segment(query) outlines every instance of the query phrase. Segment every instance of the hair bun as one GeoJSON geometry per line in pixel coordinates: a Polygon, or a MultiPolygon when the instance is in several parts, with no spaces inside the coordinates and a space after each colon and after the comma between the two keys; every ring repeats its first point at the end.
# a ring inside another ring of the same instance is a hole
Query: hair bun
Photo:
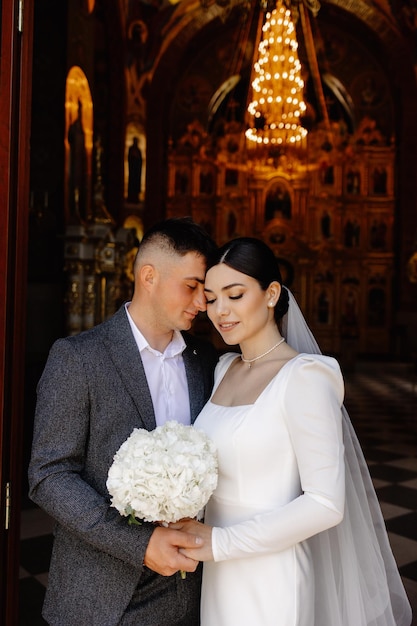
{"type": "Polygon", "coordinates": [[[287,313],[289,306],[289,296],[287,288],[283,285],[281,291],[277,304],[275,308],[275,319],[280,320],[287,313]]]}

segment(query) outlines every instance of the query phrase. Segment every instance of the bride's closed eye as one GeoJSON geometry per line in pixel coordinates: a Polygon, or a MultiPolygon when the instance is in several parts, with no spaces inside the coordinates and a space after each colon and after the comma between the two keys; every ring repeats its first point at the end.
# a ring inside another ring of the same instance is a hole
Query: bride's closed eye
{"type": "MultiPolygon", "coordinates": [[[[228,296],[230,300],[237,300],[242,298],[243,296],[243,294],[238,294],[240,295],[230,295],[228,296]]],[[[214,298],[208,299],[206,295],[206,305],[208,305],[213,304],[216,300],[216,298],[214,298]]]]}

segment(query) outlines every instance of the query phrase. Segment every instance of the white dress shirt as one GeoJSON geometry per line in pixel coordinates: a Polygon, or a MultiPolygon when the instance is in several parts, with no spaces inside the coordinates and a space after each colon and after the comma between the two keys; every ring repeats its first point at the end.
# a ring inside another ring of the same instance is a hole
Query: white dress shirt
{"type": "Polygon", "coordinates": [[[151,347],[134,322],[128,310],[129,302],[125,306],[130,326],[141,356],[154,407],[155,417],[157,426],[163,425],[166,421],[173,420],[187,425],[191,424],[189,394],[185,368],[182,353],[186,346],[184,339],[179,331],[174,331],[172,339],[162,354],[151,347]]]}

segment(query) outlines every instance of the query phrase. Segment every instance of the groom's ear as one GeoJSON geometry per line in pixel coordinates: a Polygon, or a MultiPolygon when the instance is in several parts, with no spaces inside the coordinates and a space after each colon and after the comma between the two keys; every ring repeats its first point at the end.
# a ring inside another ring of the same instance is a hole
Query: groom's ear
{"type": "Polygon", "coordinates": [[[151,289],[156,277],[157,271],[154,265],[148,264],[141,267],[139,275],[139,279],[143,287],[148,291],[151,289]]]}

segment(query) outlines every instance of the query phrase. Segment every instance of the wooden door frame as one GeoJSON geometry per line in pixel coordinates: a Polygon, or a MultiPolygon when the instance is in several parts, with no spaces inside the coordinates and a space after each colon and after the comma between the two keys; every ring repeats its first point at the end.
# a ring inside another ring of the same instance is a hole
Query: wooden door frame
{"type": "Polygon", "coordinates": [[[0,43],[0,261],[0,474],[0,623],[6,626],[12,626],[18,623],[19,550],[20,542],[20,517],[22,470],[22,444],[25,354],[26,300],[29,196],[31,96],[33,21],[33,1],[15,0],[1,0],[0,43]]]}

